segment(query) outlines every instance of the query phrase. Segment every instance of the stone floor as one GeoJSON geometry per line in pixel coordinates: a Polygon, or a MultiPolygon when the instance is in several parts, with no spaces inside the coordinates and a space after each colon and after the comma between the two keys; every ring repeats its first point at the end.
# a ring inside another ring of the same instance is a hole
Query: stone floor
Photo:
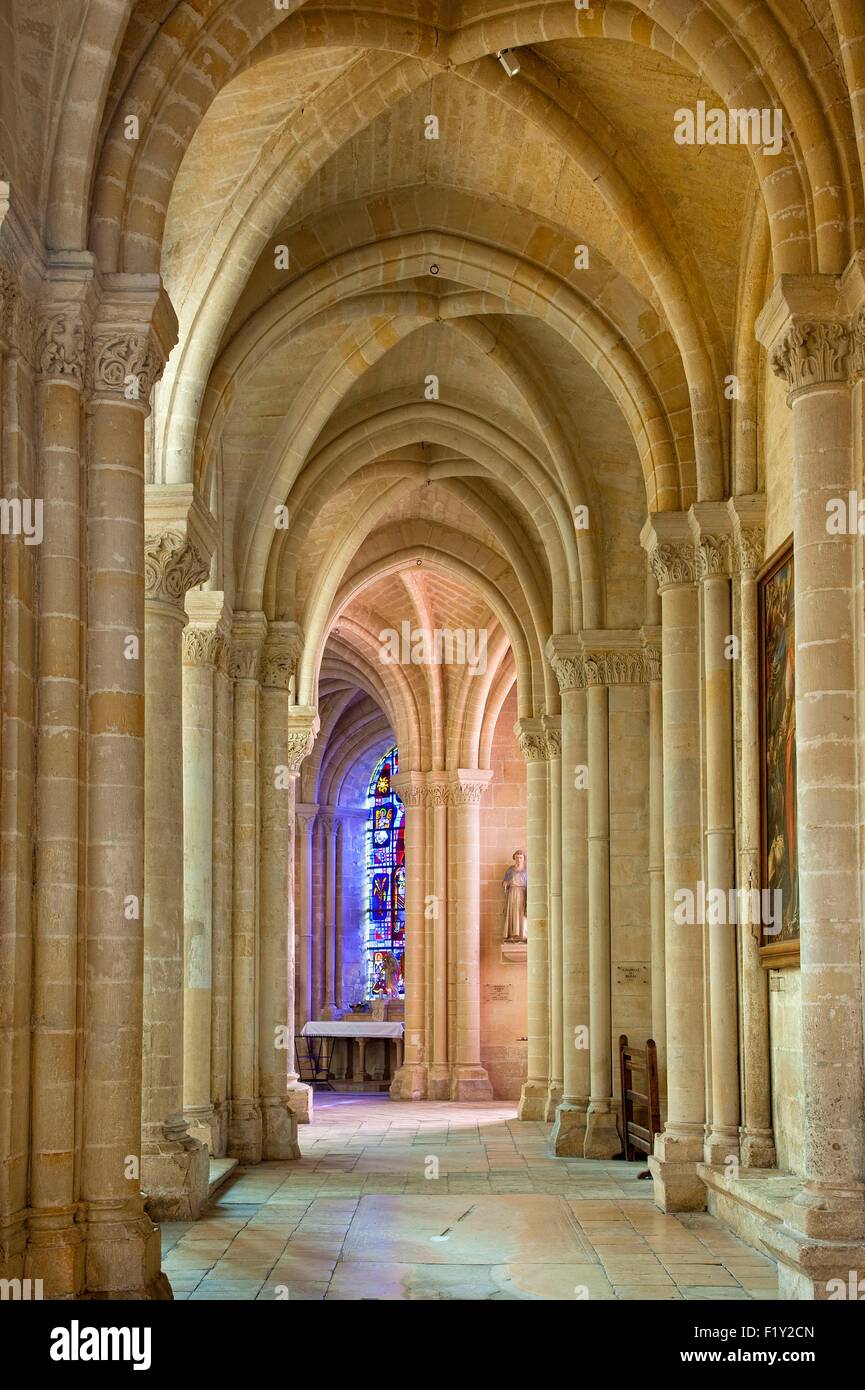
{"type": "Polygon", "coordinates": [[[759,1300],[776,1298],[775,1264],[735,1238],[707,1214],[663,1215],[652,1205],[650,1183],[636,1180],[643,1165],[550,1158],[547,1147],[548,1125],[516,1122],[514,1104],[393,1103],[383,1096],[317,1094],[314,1124],[300,1127],[302,1160],[236,1169],[199,1222],[163,1226],[164,1265],[177,1299],[413,1300],[418,1299],[620,1299],[759,1300]]]}

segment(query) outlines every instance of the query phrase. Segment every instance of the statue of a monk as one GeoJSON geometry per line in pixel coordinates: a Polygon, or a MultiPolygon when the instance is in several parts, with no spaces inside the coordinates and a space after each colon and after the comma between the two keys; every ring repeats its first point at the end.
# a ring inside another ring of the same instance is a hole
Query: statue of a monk
{"type": "Polygon", "coordinates": [[[514,853],[512,866],[508,868],[502,880],[505,898],[503,939],[507,941],[525,941],[527,937],[526,904],[527,886],[526,857],[524,851],[519,850],[514,853]]]}

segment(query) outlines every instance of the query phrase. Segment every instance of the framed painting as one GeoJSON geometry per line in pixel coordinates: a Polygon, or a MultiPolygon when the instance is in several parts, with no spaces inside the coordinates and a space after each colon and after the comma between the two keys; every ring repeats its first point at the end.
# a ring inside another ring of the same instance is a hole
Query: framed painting
{"type": "Polygon", "coordinates": [[[757,576],[759,671],[760,807],[760,879],[762,904],[760,958],[765,968],[793,967],[799,964],[799,909],[795,682],[796,663],[793,548],[791,539],[772,556],[757,576]]]}

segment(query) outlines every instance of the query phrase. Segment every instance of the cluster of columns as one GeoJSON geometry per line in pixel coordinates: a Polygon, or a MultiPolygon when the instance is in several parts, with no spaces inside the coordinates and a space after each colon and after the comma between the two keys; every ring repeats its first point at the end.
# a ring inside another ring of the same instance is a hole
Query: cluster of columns
{"type": "Polygon", "coordinates": [[[232,797],[233,805],[230,1048],[228,1154],[246,1163],[298,1156],[297,1121],[309,1119],[310,1088],[298,1082],[294,1047],[295,1025],[294,825],[297,776],[319,727],[316,712],[290,704],[290,690],[300,644],[294,624],[267,622],[262,612],[233,614],[229,670],[234,681],[232,797]]]}
{"type": "MultiPolygon", "coordinates": [[[[442,1099],[491,1100],[493,1091],[480,1055],[480,819],[482,798],[493,773],[473,768],[427,773],[403,771],[393,781],[405,809],[406,866],[405,1033],[403,1060],[389,1088],[393,1100],[442,1099]]],[[[307,805],[299,832],[301,844],[311,845],[311,830],[317,808],[307,805]]],[[[310,880],[312,854],[300,852],[307,866],[302,872],[310,880]]]]}
{"type": "MultiPolygon", "coordinates": [[[[613,1083],[610,816],[610,687],[621,684],[657,686],[660,663],[652,628],[639,631],[602,631],[552,637],[546,651],[560,687],[561,714],[519,721],[514,731],[527,762],[529,871],[528,926],[528,1073],[519,1108],[520,1118],[552,1120],[551,1150],[556,1154],[608,1158],[621,1152],[613,1083]]],[[[660,768],[660,727],[650,724],[650,756],[660,768]]]]}
{"type": "MultiPolygon", "coordinates": [[[[782,1297],[825,1297],[827,1280],[861,1264],[865,1240],[860,825],[860,787],[853,772],[864,725],[857,671],[861,670],[861,542],[854,524],[846,535],[830,535],[826,522],[833,499],[854,497],[859,483],[865,335],[860,274],[855,266],[840,282],[782,278],[757,323],[774,371],[786,381],[793,415],[793,502],[799,899],[801,932],[801,1012],[804,1166],[801,1191],[762,1238],[779,1260],[782,1297]]],[[[677,893],[759,887],[759,654],[756,574],[764,560],[763,497],[743,496],[651,517],[642,534],[661,597],[662,687],[659,712],[663,752],[664,1006],[667,1089],[666,1119],[650,1162],[658,1205],[672,1211],[704,1207],[710,1169],[773,1166],[767,974],[760,961],[761,923],[676,925],[673,913],[677,893]]]]}
{"type": "MultiPolygon", "coordinates": [[[[0,1264],[4,1277],[42,1279],[45,1297],[118,1294],[129,1297],[168,1296],[160,1270],[159,1235],[141,1196],[143,1136],[149,1117],[147,1093],[166,1079],[143,1064],[145,945],[145,691],[144,428],[151,389],[177,336],[174,314],[156,275],[98,275],[88,253],[53,253],[43,267],[32,267],[32,243],[18,236],[12,212],[3,224],[4,249],[12,262],[0,264],[0,391],[3,425],[3,494],[43,506],[43,538],[37,551],[19,537],[3,545],[3,748],[0,942],[4,1037],[0,1106],[5,1161],[0,1193],[0,1264]]],[[[177,1026],[170,1007],[152,1018],[159,1053],[177,1026]]],[[[165,1090],[165,1119],[182,1125],[180,1097],[165,1090]]]]}
{"type": "Polygon", "coordinates": [[[344,980],[353,960],[347,937],[363,896],[360,843],[368,813],[365,807],[298,802],[295,811],[296,874],[295,891],[296,919],[296,963],[295,1026],[299,1029],[310,1019],[331,1020],[339,1018],[348,1001],[344,998],[344,980]]]}
{"type": "Polygon", "coordinates": [[[192,487],[145,486],[145,421],[152,389],[176,337],[176,321],[157,275],[98,275],[88,254],[56,255],[30,282],[21,259],[0,263],[0,391],[4,495],[43,506],[43,537],[37,549],[18,536],[3,543],[3,699],[0,949],[5,1034],[0,1076],[0,1129],[8,1158],[0,1184],[0,1267],[3,1277],[41,1279],[46,1297],[168,1297],[155,1218],[195,1218],[207,1193],[209,1153],[281,1158],[296,1154],[296,1122],[309,1103],[293,1068],[294,985],[291,848],[296,774],[317,730],[316,716],[289,704],[298,634],[255,614],[230,615],[222,594],[206,587],[216,543],[213,518],[192,487]]]}

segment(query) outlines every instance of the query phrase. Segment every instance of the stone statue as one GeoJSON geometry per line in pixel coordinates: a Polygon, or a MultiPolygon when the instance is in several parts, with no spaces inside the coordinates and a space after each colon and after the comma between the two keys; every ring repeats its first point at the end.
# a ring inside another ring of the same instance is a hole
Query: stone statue
{"type": "Polygon", "coordinates": [[[502,880],[505,899],[503,940],[508,941],[527,941],[526,901],[527,887],[526,857],[524,851],[519,850],[513,853],[513,864],[506,872],[502,880]]]}
{"type": "Polygon", "coordinates": [[[386,998],[397,998],[400,973],[400,962],[392,953],[386,952],[384,959],[385,981],[386,998]]]}

